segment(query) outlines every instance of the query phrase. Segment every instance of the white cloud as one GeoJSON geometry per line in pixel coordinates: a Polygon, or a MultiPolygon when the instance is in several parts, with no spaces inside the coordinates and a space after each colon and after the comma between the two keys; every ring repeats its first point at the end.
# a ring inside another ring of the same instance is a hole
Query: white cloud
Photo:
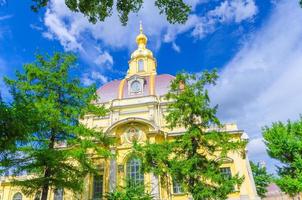
{"type": "Polygon", "coordinates": [[[84,85],[87,86],[91,85],[95,83],[99,83],[103,84],[108,82],[108,77],[105,76],[100,73],[101,72],[95,71],[90,72],[92,73],[84,73],[82,76],[81,80],[84,85]]]}
{"type": "Polygon", "coordinates": [[[254,1],[252,0],[235,0],[231,1],[225,1],[220,4],[221,5],[217,7],[213,10],[208,13],[208,16],[213,18],[217,18],[220,22],[229,22],[236,21],[234,22],[239,23],[242,21],[247,19],[251,19],[257,12],[257,7],[254,1]]]}
{"type": "Polygon", "coordinates": [[[181,50],[179,46],[174,42],[172,44],[172,48],[177,52],[179,53],[181,50]]]}
{"type": "Polygon", "coordinates": [[[94,83],[96,82],[90,78],[88,73],[84,73],[81,78],[81,82],[85,85],[83,86],[89,86],[93,84],[94,83]]]}
{"type": "MultiPolygon", "coordinates": [[[[0,21],[12,18],[14,16],[12,15],[3,15],[5,16],[0,16],[0,21]]],[[[1,2],[0,0],[0,4],[1,6],[1,2]]]]}
{"type": "Polygon", "coordinates": [[[113,59],[111,55],[106,51],[105,52],[101,54],[95,59],[94,63],[99,66],[104,66],[110,68],[111,68],[113,64],[113,59]]]}
{"type": "Polygon", "coordinates": [[[220,78],[216,87],[211,90],[212,98],[220,107],[220,111],[219,115],[226,121],[236,121],[240,127],[246,130],[252,139],[252,143],[249,147],[250,156],[254,159],[258,159],[261,154],[258,149],[262,149],[262,158],[268,159],[263,148],[258,148],[257,145],[261,145],[259,141],[261,140],[261,127],[268,125],[277,120],[285,121],[288,119],[297,119],[302,111],[302,46],[300,45],[302,40],[302,26],[299,25],[302,18],[302,13],[297,1],[291,1],[283,0],[278,3],[272,13],[269,19],[257,33],[243,45],[242,49],[237,54],[230,63],[228,63],[220,74],[220,78]]]}
{"type": "MultiPolygon", "coordinates": [[[[56,37],[60,42],[65,49],[69,51],[72,50],[82,50],[82,46],[80,42],[78,40],[77,36],[72,30],[68,28],[67,24],[64,23],[63,18],[60,18],[59,11],[55,14],[53,14],[52,10],[48,9],[46,12],[45,17],[45,21],[44,21],[46,26],[49,27],[48,33],[56,37]]],[[[61,6],[66,7],[63,1],[55,1],[58,2],[62,2],[58,4],[64,4],[64,5],[59,5],[61,6]]],[[[54,4],[52,4],[57,6],[59,6],[55,4],[54,4]]],[[[59,10],[62,11],[62,9],[59,10]]],[[[69,11],[64,11],[67,12],[69,11]]]]}
{"type": "MultiPolygon", "coordinates": [[[[44,22],[48,30],[44,35],[48,38],[57,38],[63,46],[68,50],[77,50],[89,46],[97,46],[101,43],[103,48],[109,48],[113,49],[118,48],[124,48],[133,49],[135,45],[134,41],[138,31],[139,21],[142,20],[144,25],[145,31],[152,42],[151,44],[153,48],[159,48],[161,41],[173,43],[179,34],[190,31],[195,28],[193,36],[197,36],[200,37],[200,27],[204,28],[201,30],[213,30],[218,23],[224,23],[217,20],[218,16],[215,16],[214,11],[210,14],[210,12],[204,16],[198,16],[194,11],[197,6],[209,1],[207,0],[186,0],[186,2],[192,6],[193,12],[186,23],[182,25],[172,25],[167,22],[165,16],[159,14],[157,9],[154,4],[154,0],[145,1],[141,11],[136,14],[130,14],[127,26],[121,26],[117,12],[114,9],[112,16],[103,22],[99,22],[94,25],[88,22],[88,20],[82,14],[78,13],[70,12],[63,2],[65,1],[57,0],[51,0],[44,19],[44,22]]],[[[237,22],[254,17],[256,8],[254,0],[236,0],[237,3],[232,3],[232,1],[224,0],[225,4],[230,8],[225,10],[228,13],[224,14],[224,10],[217,11],[217,15],[234,16],[229,19],[237,22]]]]}
{"type": "Polygon", "coordinates": [[[240,23],[245,20],[252,20],[257,13],[257,7],[254,0],[233,0],[231,1],[228,0],[221,2],[221,4],[212,10],[209,11],[204,17],[200,18],[197,24],[196,24],[192,33],[193,36],[198,38],[202,38],[208,34],[213,32],[215,31],[217,26],[222,23],[240,23]]]}
{"type": "Polygon", "coordinates": [[[43,28],[40,26],[34,24],[30,24],[30,28],[31,28],[38,31],[43,31],[43,28]]]}

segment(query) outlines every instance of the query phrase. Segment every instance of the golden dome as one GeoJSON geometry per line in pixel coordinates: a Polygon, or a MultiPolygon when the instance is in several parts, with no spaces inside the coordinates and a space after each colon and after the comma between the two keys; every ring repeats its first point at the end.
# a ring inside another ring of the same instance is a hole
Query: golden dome
{"type": "Polygon", "coordinates": [[[143,30],[142,23],[140,23],[140,32],[138,36],[136,38],[136,42],[138,46],[138,47],[131,55],[131,59],[137,58],[140,57],[146,57],[153,58],[153,52],[146,48],[146,45],[148,40],[147,36],[143,33],[143,30]]]}
{"type": "Polygon", "coordinates": [[[143,29],[141,21],[140,23],[140,33],[136,38],[136,42],[139,47],[146,47],[147,41],[148,41],[147,36],[143,33],[143,29]]]}

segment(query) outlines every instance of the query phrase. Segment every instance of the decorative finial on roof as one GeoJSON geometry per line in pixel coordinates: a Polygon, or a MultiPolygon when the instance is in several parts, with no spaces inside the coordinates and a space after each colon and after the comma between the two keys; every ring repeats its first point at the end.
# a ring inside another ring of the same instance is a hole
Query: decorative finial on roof
{"type": "Polygon", "coordinates": [[[142,49],[146,48],[147,40],[148,40],[147,37],[143,32],[142,20],[141,22],[140,20],[140,32],[138,36],[136,37],[136,41],[138,45],[138,47],[142,49]]]}
{"type": "Polygon", "coordinates": [[[140,22],[140,34],[143,34],[143,27],[141,19],[140,22]]]}

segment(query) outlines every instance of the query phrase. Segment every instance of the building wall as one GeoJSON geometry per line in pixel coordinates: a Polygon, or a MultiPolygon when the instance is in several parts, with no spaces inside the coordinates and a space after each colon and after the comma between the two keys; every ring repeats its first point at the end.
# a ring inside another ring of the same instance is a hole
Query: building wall
{"type": "MultiPolygon", "coordinates": [[[[110,160],[96,159],[100,168],[100,173],[104,175],[104,193],[108,192],[118,186],[124,186],[126,177],[126,164],[131,153],[132,143],[132,139],[134,138],[143,144],[147,141],[154,143],[160,142],[164,140],[171,140],[185,130],[180,128],[172,131],[168,129],[163,116],[166,112],[166,108],[167,102],[161,98],[154,96],[148,96],[129,99],[114,100],[106,104],[106,108],[110,108],[111,112],[105,117],[100,118],[95,116],[88,115],[81,121],[89,127],[95,127],[101,129],[111,136],[117,138],[117,144],[111,147],[111,151],[117,155],[116,160],[110,160]]],[[[257,197],[247,157],[243,158],[238,153],[230,153],[228,156],[229,158],[222,167],[230,167],[232,174],[238,174],[245,177],[242,185],[234,193],[229,195],[229,199],[257,199],[257,197]]],[[[148,189],[158,196],[163,200],[182,200],[191,198],[186,194],[173,194],[172,184],[164,187],[160,185],[158,178],[150,174],[145,174],[144,179],[148,189]]],[[[20,188],[10,186],[9,179],[5,182],[1,182],[0,200],[11,200],[14,194],[20,191],[20,188]]],[[[83,194],[77,198],[87,200],[92,197],[92,186],[93,181],[92,177],[87,177],[85,181],[85,188],[83,194]]],[[[230,131],[228,133],[233,135],[234,139],[241,139],[243,132],[239,130],[235,124],[230,124],[225,126],[225,130],[230,131]]],[[[77,199],[69,192],[64,190],[64,200],[77,199]]],[[[31,200],[35,197],[31,196],[29,197],[24,197],[23,200],[31,200]]],[[[50,193],[49,200],[53,199],[53,192],[50,193]]]]}

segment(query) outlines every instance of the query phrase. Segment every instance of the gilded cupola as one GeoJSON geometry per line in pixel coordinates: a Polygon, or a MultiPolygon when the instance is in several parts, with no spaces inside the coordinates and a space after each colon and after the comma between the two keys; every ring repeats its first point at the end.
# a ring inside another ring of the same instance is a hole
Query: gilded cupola
{"type": "Polygon", "coordinates": [[[140,28],[139,33],[136,38],[137,48],[131,55],[131,58],[129,62],[129,68],[126,79],[127,78],[135,74],[143,76],[147,75],[156,74],[156,60],[153,56],[153,55],[152,51],[147,48],[147,44],[148,40],[147,36],[143,33],[143,30],[142,23],[140,23],[140,28]]]}

